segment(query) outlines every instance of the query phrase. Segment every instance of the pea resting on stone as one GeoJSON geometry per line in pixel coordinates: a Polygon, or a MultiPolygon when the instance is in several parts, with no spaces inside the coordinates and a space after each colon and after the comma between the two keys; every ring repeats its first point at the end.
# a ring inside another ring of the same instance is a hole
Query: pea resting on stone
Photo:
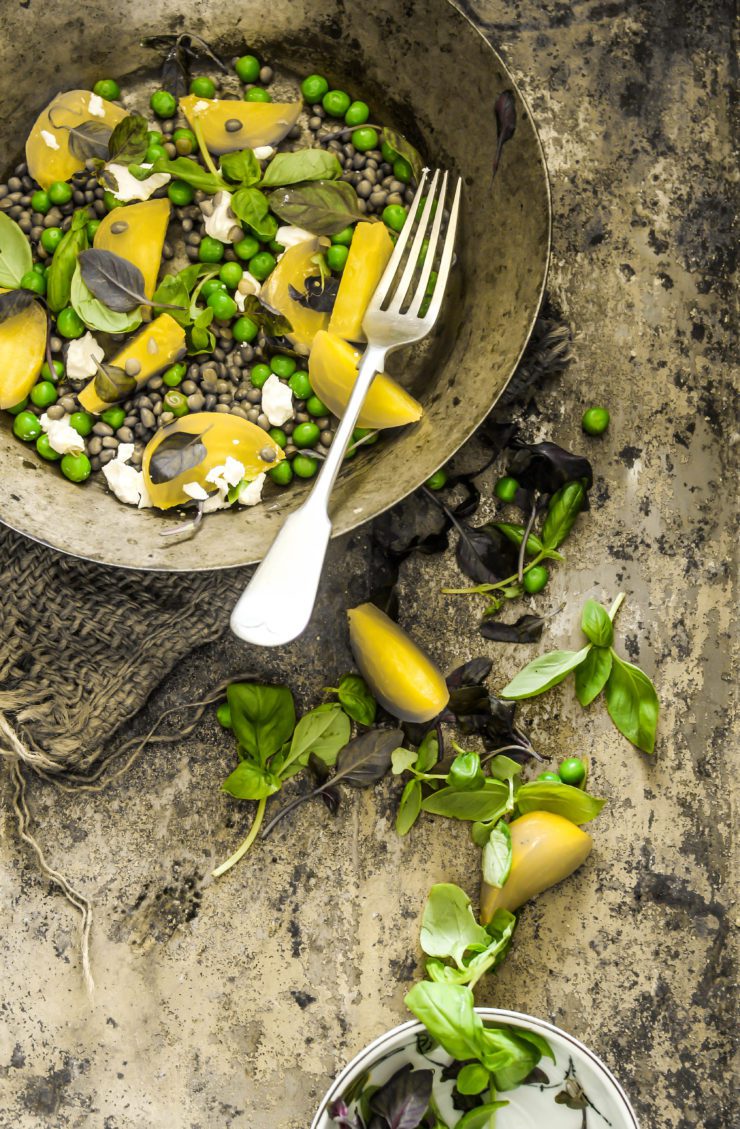
{"type": "Polygon", "coordinates": [[[426,481],[425,485],[432,490],[440,490],[447,484],[447,476],[444,470],[441,469],[436,472],[426,481]]]}
{"type": "Polygon", "coordinates": [[[610,420],[610,413],[606,408],[600,407],[592,407],[585,411],[582,417],[581,423],[583,431],[587,434],[593,436],[597,436],[603,434],[608,427],[610,420]]]}

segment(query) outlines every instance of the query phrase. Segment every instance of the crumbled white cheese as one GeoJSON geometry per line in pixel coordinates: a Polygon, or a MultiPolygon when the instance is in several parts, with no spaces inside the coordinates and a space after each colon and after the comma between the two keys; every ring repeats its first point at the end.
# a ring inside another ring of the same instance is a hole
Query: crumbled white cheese
{"type": "Polygon", "coordinates": [[[45,412],[39,419],[40,426],[49,439],[49,444],[58,454],[62,455],[72,452],[80,452],[84,450],[84,442],[81,436],[69,423],[69,416],[65,416],[61,419],[57,420],[50,419],[45,412]]]}
{"type": "MultiPolygon", "coordinates": [[[[137,180],[129,171],[126,166],[114,163],[107,166],[105,175],[111,179],[114,185],[113,192],[118,200],[128,202],[135,200],[147,200],[159,188],[168,183],[171,176],[167,173],[154,173],[142,181],[137,180]]],[[[142,165],[141,168],[150,168],[152,165],[142,165]]]]}
{"type": "Polygon", "coordinates": [[[195,112],[199,113],[205,110],[209,110],[210,102],[205,100],[200,100],[195,103],[193,108],[195,112]]]}
{"type": "Polygon", "coordinates": [[[55,135],[49,131],[43,130],[41,132],[41,136],[46,145],[53,150],[59,150],[60,146],[58,141],[55,135]]]}
{"type": "Polygon", "coordinates": [[[207,491],[197,482],[190,482],[183,485],[183,492],[185,493],[191,498],[198,501],[206,501],[209,496],[207,491]]]}
{"type": "Polygon", "coordinates": [[[104,350],[90,331],[80,338],[71,341],[68,347],[66,355],[66,373],[69,378],[78,380],[93,376],[97,370],[96,364],[102,361],[104,357],[104,350]]]}
{"type": "Polygon", "coordinates": [[[238,460],[231,456],[227,456],[225,464],[214,467],[206,474],[206,481],[215,485],[220,492],[226,494],[231,487],[235,487],[244,479],[245,471],[244,465],[238,460]]]}
{"type": "Polygon", "coordinates": [[[244,482],[240,488],[237,500],[240,505],[250,506],[258,504],[261,500],[263,486],[267,475],[263,472],[250,482],[244,482]]]}
{"type": "Polygon", "coordinates": [[[94,93],[91,93],[88,104],[88,110],[91,115],[98,117],[105,118],[105,110],[102,98],[94,93]]]}
{"type": "Polygon", "coordinates": [[[280,381],[277,375],[272,374],[263,385],[262,392],[262,408],[271,426],[280,427],[294,416],[291,388],[280,381]]]}
{"type": "Polygon", "coordinates": [[[244,271],[241,279],[234,294],[234,299],[240,312],[244,311],[246,297],[251,295],[258,296],[262,288],[260,282],[248,271],[244,271]]]}
{"type": "Polygon", "coordinates": [[[271,158],[276,151],[275,148],[269,145],[257,146],[253,151],[255,156],[259,161],[271,158]]]}
{"type": "Polygon", "coordinates": [[[203,503],[203,514],[210,513],[219,510],[230,508],[231,504],[226,496],[219,491],[209,496],[207,501],[203,503]]]}
{"type": "Polygon", "coordinates": [[[213,210],[210,215],[205,215],[205,230],[208,235],[224,243],[231,243],[230,234],[234,228],[238,226],[238,221],[230,207],[232,197],[230,193],[224,191],[216,193],[212,200],[213,210]]]}
{"type": "Polygon", "coordinates": [[[127,464],[134,451],[134,444],[120,444],[117,451],[117,458],[106,464],[102,469],[108,485],[114,494],[121,502],[141,508],[150,508],[152,503],[149,497],[143,472],[127,464]]]}
{"type": "Polygon", "coordinates": [[[288,225],[279,227],[275,235],[275,241],[287,249],[298,244],[309,241],[316,241],[317,237],[312,233],[296,226],[288,225]]]}

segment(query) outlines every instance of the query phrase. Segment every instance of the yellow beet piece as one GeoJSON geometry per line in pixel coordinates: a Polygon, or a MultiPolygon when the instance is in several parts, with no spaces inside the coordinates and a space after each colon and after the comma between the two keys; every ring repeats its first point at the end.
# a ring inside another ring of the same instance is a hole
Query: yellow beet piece
{"type": "MultiPolygon", "coordinates": [[[[135,378],[137,389],[157,373],[177,360],[185,346],[185,332],[169,314],[163,314],[155,319],[117,354],[105,364],[125,371],[128,362],[130,368],[140,367],[129,374],[135,378]]],[[[126,390],[108,400],[101,396],[101,378],[96,374],[77,396],[81,406],[90,413],[100,414],[118,400],[128,398],[132,390],[126,390]]]]}
{"type": "MultiPolygon", "coordinates": [[[[312,387],[317,396],[339,417],[343,415],[356,379],[361,353],[337,335],[321,330],[315,336],[309,360],[309,374],[312,387]]],[[[378,374],[374,379],[361,411],[358,421],[360,427],[378,429],[401,426],[417,421],[423,414],[422,406],[387,374],[378,374]]]]}
{"type": "Polygon", "coordinates": [[[359,669],[379,703],[389,712],[403,721],[420,723],[429,721],[439,714],[449,699],[449,692],[442,674],[433,662],[396,623],[371,603],[366,603],[348,611],[351,647],[359,669]]]}
{"type": "Polygon", "coordinates": [[[29,175],[35,179],[43,189],[48,189],[53,182],[68,180],[85,166],[85,157],[76,155],[70,144],[70,128],[78,127],[89,122],[107,126],[111,131],[127,114],[124,110],[107,101],[98,98],[88,90],[73,90],[58,94],[39,115],[30,132],[26,144],[26,157],[29,175]],[[96,114],[90,110],[91,98],[93,107],[100,111],[96,114]]]}
{"type": "Polygon", "coordinates": [[[356,226],[341,279],[328,330],[350,341],[366,341],[366,336],[361,328],[367,307],[392,254],[393,246],[385,223],[360,222],[356,226]]]}
{"type": "Polygon", "coordinates": [[[304,291],[306,279],[319,274],[319,268],[313,260],[319,250],[318,238],[301,242],[287,249],[263,286],[261,296],[266,303],[290,321],[293,330],[287,336],[297,351],[307,355],[318,332],[326,329],[330,315],[305,308],[290,296],[289,287],[293,286],[297,291],[304,291]]]}
{"type": "Polygon", "coordinates": [[[163,246],[170,217],[170,203],[168,198],[135,203],[110,211],[101,221],[93,240],[94,248],[112,252],[129,261],[141,270],[144,280],[144,294],[151,299],[156,288],[163,246]],[[119,230],[122,225],[126,225],[123,231],[119,230]]]}
{"type": "Polygon", "coordinates": [[[197,126],[208,149],[217,155],[241,149],[278,145],[296,123],[303,107],[302,102],[292,103],[258,103],[230,100],[205,99],[194,95],[188,95],[180,99],[179,104],[194,133],[197,126]],[[227,123],[240,122],[240,129],[226,129],[227,123]]]}
{"type": "Polygon", "coordinates": [[[481,889],[481,922],[487,925],[498,908],[513,912],[530,899],[569,876],[585,861],[592,848],[591,836],[566,818],[550,812],[534,811],[521,816],[509,824],[512,842],[512,863],[509,876],[501,888],[492,887],[484,882],[481,889]]]}
{"type": "Polygon", "coordinates": [[[151,439],[144,452],[142,467],[149,495],[155,507],[163,509],[185,504],[194,500],[183,489],[184,485],[195,482],[210,493],[216,490],[215,485],[206,481],[207,473],[216,467],[225,465],[229,456],[243,464],[245,480],[252,480],[278,463],[285,457],[283,451],[263,429],[241,418],[224,413],[202,412],[183,416],[161,430],[151,439]],[[179,446],[179,450],[192,450],[199,441],[206,453],[196,465],[191,465],[167,481],[152,482],[151,458],[165,440],[171,445],[174,436],[193,436],[193,441],[179,446]],[[266,461],[261,455],[268,449],[275,457],[266,461]]]}
{"type": "Polygon", "coordinates": [[[20,403],[29,393],[39,374],[44,360],[47,329],[47,318],[39,302],[33,302],[26,309],[0,323],[0,409],[9,409],[20,403]]]}

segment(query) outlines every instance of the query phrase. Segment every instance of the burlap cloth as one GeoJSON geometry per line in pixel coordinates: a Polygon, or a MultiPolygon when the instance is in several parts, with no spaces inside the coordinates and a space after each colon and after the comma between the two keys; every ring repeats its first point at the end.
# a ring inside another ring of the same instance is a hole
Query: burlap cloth
{"type": "MultiPolygon", "coordinates": [[[[0,525],[0,596],[2,615],[0,646],[0,749],[14,780],[13,804],[20,836],[31,847],[43,872],[56,883],[81,915],[83,968],[88,987],[92,986],[87,950],[92,917],[90,904],[46,858],[32,833],[26,795],[29,772],[62,788],[99,789],[119,777],[147,741],[167,737],[128,737],[128,725],[167,674],[192,650],[219,637],[227,627],[231,607],[249,576],[248,568],[219,572],[217,587],[211,573],[180,575],[174,585],[169,574],[117,570],[112,590],[105,582],[106,567],[64,556],[0,525]],[[105,593],[115,591],[114,601],[105,593]]],[[[569,361],[569,329],[545,306],[525,355],[507,391],[506,404],[520,400],[541,377],[557,374],[569,361]]],[[[178,730],[177,739],[193,729],[206,706],[222,693],[219,688],[205,702],[195,704],[187,730],[178,730]]]]}

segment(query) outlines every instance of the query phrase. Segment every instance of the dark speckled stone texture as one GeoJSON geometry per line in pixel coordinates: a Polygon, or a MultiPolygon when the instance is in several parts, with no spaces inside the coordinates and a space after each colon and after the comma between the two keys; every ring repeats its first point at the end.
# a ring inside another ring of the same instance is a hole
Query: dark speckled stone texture
{"type": "MultiPolygon", "coordinates": [[[[616,734],[599,704],[584,714],[567,688],[521,708],[539,747],[554,757],[577,752],[592,757],[592,787],[610,802],[594,829],[595,850],[579,876],[524,909],[511,955],[479,999],[549,1017],[595,1047],[630,1091],[644,1129],[728,1129],[739,1121],[731,1105],[735,909],[732,889],[730,676],[733,538],[729,360],[731,307],[730,5],[716,0],[570,3],[524,0],[471,7],[523,86],[543,135],[553,184],[555,225],[551,291],[576,331],[576,361],[562,380],[534,394],[527,430],[588,452],[596,467],[595,507],[578,525],[539,607],[554,610],[567,598],[542,644],[568,646],[577,640],[578,609],[587,594],[606,600],[622,588],[629,596],[619,618],[620,647],[656,680],[664,706],[655,759],[643,757],[616,734]],[[579,415],[592,402],[610,406],[613,425],[599,441],[580,436],[579,415]]],[[[402,842],[392,832],[396,785],[350,797],[335,820],[308,806],[235,872],[216,885],[207,874],[240,840],[248,814],[216,790],[231,762],[230,743],[211,718],[180,748],[150,751],[122,782],[103,795],[54,795],[35,787],[33,801],[43,844],[97,903],[93,956],[98,988],[92,1007],[81,986],[74,920],[16,842],[8,817],[2,842],[2,1021],[0,1025],[0,1127],[6,1129],[305,1129],[333,1072],[371,1038],[404,1018],[403,995],[417,974],[418,915],[431,882],[455,880],[476,894],[478,859],[463,829],[426,821],[402,842]]],[[[347,666],[342,611],[366,593],[363,533],[334,546],[327,589],[306,640],[274,654],[248,654],[230,638],[187,661],[157,694],[148,713],[196,695],[223,674],[247,666],[291,681],[306,702],[347,666]]],[[[493,685],[500,687],[534,650],[481,642],[472,604],[439,597],[440,585],[461,580],[450,553],[404,565],[401,618],[447,667],[486,651],[494,657],[493,685]]],[[[439,73],[454,98],[466,76],[439,73]]]]}

